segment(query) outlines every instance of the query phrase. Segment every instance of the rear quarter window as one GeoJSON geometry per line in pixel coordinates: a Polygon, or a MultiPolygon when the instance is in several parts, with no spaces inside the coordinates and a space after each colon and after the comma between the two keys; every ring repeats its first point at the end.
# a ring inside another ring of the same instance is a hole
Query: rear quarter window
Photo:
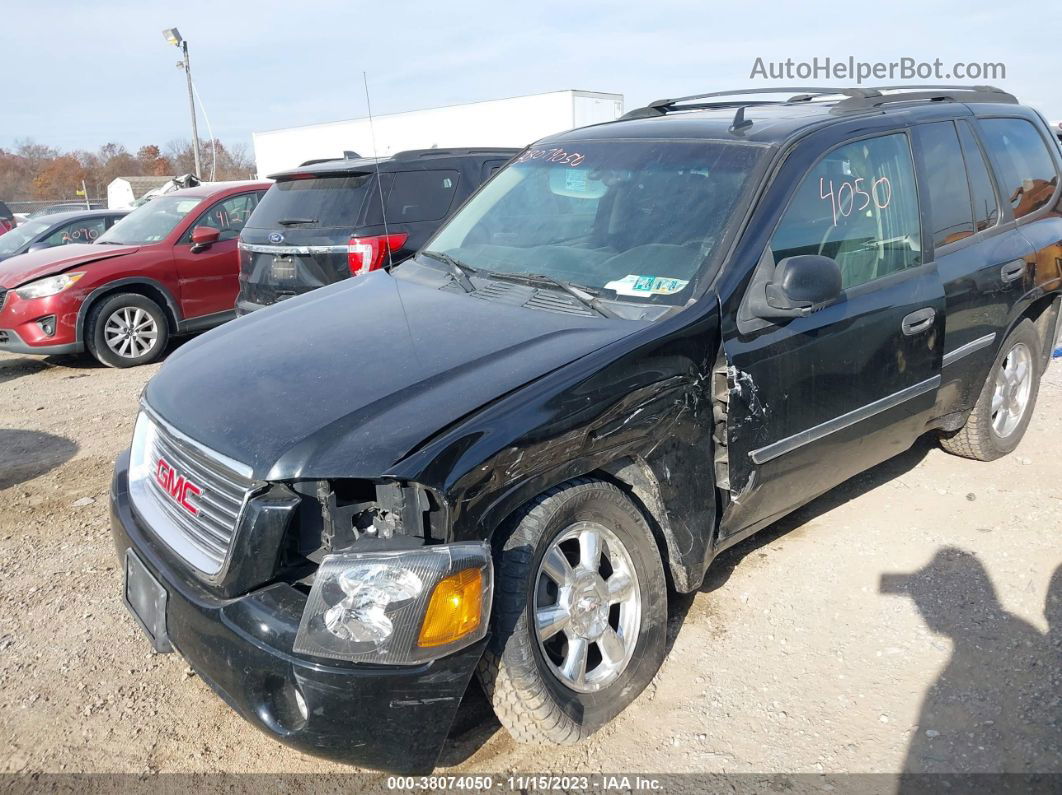
{"type": "Polygon", "coordinates": [[[1058,184],[1058,174],[1045,141],[1035,126],[1026,120],[1013,118],[981,119],[985,143],[999,180],[1005,202],[1009,202],[1016,218],[1022,218],[1048,204],[1054,194],[1058,184]]]}
{"type": "Polygon", "coordinates": [[[455,197],[460,175],[457,170],[427,170],[423,171],[398,172],[386,202],[387,221],[392,222],[403,222],[434,221],[442,219],[449,211],[455,197]]]}

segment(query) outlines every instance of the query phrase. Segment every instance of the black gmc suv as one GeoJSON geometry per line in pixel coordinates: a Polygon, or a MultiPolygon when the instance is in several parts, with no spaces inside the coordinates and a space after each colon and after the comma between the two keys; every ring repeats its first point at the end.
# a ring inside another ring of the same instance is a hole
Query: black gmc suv
{"type": "Polygon", "coordinates": [[[733,93],[660,100],[617,121],[548,137],[525,150],[480,190],[413,258],[389,271],[371,272],[207,333],[174,353],[146,388],[130,451],[118,459],[112,490],[113,533],[125,571],[125,600],[158,650],[174,648],[249,722],[295,748],[355,764],[406,772],[432,768],[469,680],[476,672],[503,725],[520,741],[568,743],[585,737],[615,716],[648,684],[664,657],[668,593],[694,591],[719,553],[856,473],[901,452],[928,431],[952,453],[987,461],[1015,449],[1028,426],[1058,324],[1062,276],[1062,155],[1042,117],[997,88],[929,87],[905,90],[792,88],[789,99],[765,103],[733,93]]]}
{"type": "Polygon", "coordinates": [[[275,181],[250,218],[240,235],[240,288],[235,308],[238,316],[319,287],[401,262],[419,248],[438,228],[445,217],[520,150],[500,148],[410,150],[377,159],[356,157],[310,162],[294,170],[270,175],[275,181]]]}

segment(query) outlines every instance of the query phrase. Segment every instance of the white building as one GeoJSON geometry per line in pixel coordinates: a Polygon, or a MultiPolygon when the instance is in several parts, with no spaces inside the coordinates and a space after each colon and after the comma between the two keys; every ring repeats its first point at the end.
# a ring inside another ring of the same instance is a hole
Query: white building
{"type": "Polygon", "coordinates": [[[618,118],[623,112],[623,96],[619,94],[572,90],[554,92],[399,113],[374,116],[372,128],[368,118],[362,118],[252,133],[257,170],[260,177],[296,166],[307,160],[342,157],[345,151],[353,151],[362,156],[384,156],[408,149],[493,146],[520,147],[549,134],[618,118]]]}
{"type": "Polygon", "coordinates": [[[107,203],[108,209],[127,209],[132,207],[135,201],[151,191],[161,187],[174,178],[170,176],[132,176],[115,178],[107,185],[107,203]]]}

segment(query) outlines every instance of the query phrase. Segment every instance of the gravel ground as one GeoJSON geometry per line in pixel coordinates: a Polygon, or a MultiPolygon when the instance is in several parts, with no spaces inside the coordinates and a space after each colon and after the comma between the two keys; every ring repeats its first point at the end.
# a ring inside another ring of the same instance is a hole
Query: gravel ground
{"type": "MultiPolygon", "coordinates": [[[[1056,603],[1053,629],[1044,611],[1053,574],[1055,599],[1062,600],[1062,462],[1062,368],[1056,364],[1045,376],[1034,420],[1017,453],[989,465],[952,457],[926,442],[837,489],[718,559],[699,594],[677,598],[671,608],[669,656],[654,683],[618,720],[582,745],[556,748],[518,745],[493,721],[476,691],[467,697],[439,773],[575,771],[778,773],[941,771],[1062,771],[1062,608],[1056,603]],[[885,573],[914,575],[885,581],[885,573]]],[[[113,459],[129,441],[139,393],[157,366],[121,371],[104,369],[81,357],[41,359],[0,355],[0,772],[343,772],[347,769],[291,751],[256,731],[232,713],[176,655],[154,655],[120,602],[120,576],[108,530],[106,497],[113,459]]]]}

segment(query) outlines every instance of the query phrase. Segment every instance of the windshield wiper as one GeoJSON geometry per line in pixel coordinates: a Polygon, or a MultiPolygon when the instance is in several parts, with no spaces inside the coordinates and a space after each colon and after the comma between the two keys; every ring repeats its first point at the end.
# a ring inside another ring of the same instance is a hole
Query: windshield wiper
{"type": "Polygon", "coordinates": [[[574,297],[583,305],[603,317],[616,318],[621,316],[604,306],[592,288],[557,279],[548,275],[536,273],[513,273],[489,271],[482,271],[482,275],[492,278],[507,279],[531,285],[545,285],[559,289],[574,297]]]}
{"type": "Polygon", "coordinates": [[[479,271],[468,265],[445,253],[433,251],[420,251],[420,255],[437,261],[446,265],[449,272],[456,282],[464,289],[466,293],[473,292],[475,288],[468,277],[469,274],[476,273],[479,271]]]}
{"type": "Polygon", "coordinates": [[[316,223],[318,219],[314,218],[285,218],[279,219],[275,222],[284,226],[308,224],[316,223]]]}

